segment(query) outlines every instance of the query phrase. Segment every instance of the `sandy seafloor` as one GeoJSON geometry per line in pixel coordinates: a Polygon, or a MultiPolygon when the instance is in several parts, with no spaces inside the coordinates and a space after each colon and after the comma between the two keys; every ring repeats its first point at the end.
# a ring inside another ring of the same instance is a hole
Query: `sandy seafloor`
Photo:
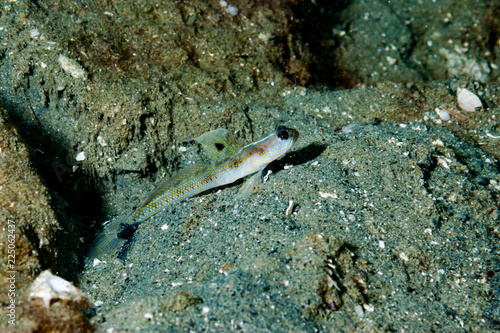
{"type": "MultiPolygon", "coordinates": [[[[407,330],[460,330],[468,322],[470,326],[483,327],[485,316],[498,317],[498,306],[487,297],[491,286],[486,272],[495,267],[497,241],[488,237],[498,217],[491,191],[498,191],[483,183],[485,179],[499,179],[498,170],[485,153],[462,142],[448,132],[417,123],[394,125],[363,125],[351,134],[341,134],[308,121],[306,115],[298,110],[288,119],[302,134],[295,150],[269,168],[275,172],[248,198],[236,200],[237,185],[191,199],[171,207],[139,228],[125,260],[106,259],[106,263],[85,270],[80,286],[92,295],[93,301],[103,301],[94,319],[105,328],[148,330],[280,331],[407,330]],[[287,216],[284,211],[293,200],[293,214],[287,216]]],[[[318,93],[316,103],[324,103],[324,96],[318,93]]]]}
{"type": "MultiPolygon", "coordinates": [[[[17,326],[10,326],[2,316],[0,327],[7,331],[188,332],[393,332],[493,332],[500,329],[499,200],[500,196],[499,53],[498,6],[493,2],[430,3],[414,1],[388,4],[380,1],[339,1],[339,14],[322,1],[306,7],[310,14],[331,14],[331,41],[316,32],[315,38],[323,38],[320,52],[299,28],[289,24],[288,2],[252,3],[246,8],[244,2],[142,3],[98,3],[95,8],[84,3],[11,1],[0,15],[0,84],[2,172],[0,176],[1,218],[19,221],[18,242],[20,270],[17,326]],[[242,181],[178,202],[141,225],[119,258],[109,256],[96,266],[85,257],[103,222],[126,217],[165,178],[189,163],[200,162],[191,139],[218,127],[228,128],[243,145],[271,134],[278,124],[299,130],[301,138],[287,155],[268,166],[268,179],[243,198],[236,196],[242,181]],[[53,299],[48,309],[39,300],[28,298],[30,283],[46,268],[72,282],[86,294],[90,304],[53,299]],[[456,89],[465,87],[480,96],[483,106],[475,112],[459,112],[456,89]],[[36,178],[46,189],[31,188],[28,176],[36,178]],[[449,120],[441,119],[435,108],[452,112],[449,120]],[[339,51],[330,59],[323,53],[339,51]],[[441,17],[433,22],[429,12],[441,17]],[[29,167],[18,161],[29,159],[29,167]]],[[[6,286],[2,281],[0,297],[7,305],[6,286]]],[[[2,280],[7,270],[2,262],[2,280]]],[[[318,24],[327,19],[318,15],[318,24]]]]}

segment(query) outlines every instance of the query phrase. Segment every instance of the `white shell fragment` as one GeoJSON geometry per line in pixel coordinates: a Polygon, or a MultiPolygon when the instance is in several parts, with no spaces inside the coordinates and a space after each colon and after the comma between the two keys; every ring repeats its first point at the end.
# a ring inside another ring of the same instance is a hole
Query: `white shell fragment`
{"type": "Polygon", "coordinates": [[[292,214],[293,210],[293,206],[294,202],[291,200],[289,200],[289,204],[285,212],[285,215],[289,215],[292,214]]]}
{"type": "Polygon", "coordinates": [[[49,307],[51,300],[59,299],[78,302],[84,299],[85,297],[79,289],[73,286],[70,282],[52,274],[49,270],[45,270],[34,281],[30,289],[29,299],[38,298],[42,299],[46,307],[49,307]]]}
{"type": "Polygon", "coordinates": [[[67,57],[63,55],[58,56],[58,61],[65,72],[69,74],[74,78],[77,79],[82,78],[86,78],[87,74],[87,72],[74,60],[67,57]]]}
{"type": "Polygon", "coordinates": [[[457,91],[457,96],[458,104],[461,110],[469,112],[475,112],[475,108],[482,107],[482,104],[478,96],[470,91],[464,88],[458,88],[457,91]]]}
{"type": "Polygon", "coordinates": [[[102,147],[107,146],[107,144],[105,140],[102,136],[98,136],[97,139],[97,140],[102,147]]]}
{"type": "Polygon", "coordinates": [[[335,193],[330,193],[319,191],[319,195],[323,198],[330,198],[334,199],[338,198],[338,195],[335,193]]]}
{"type": "Polygon", "coordinates": [[[106,263],[106,261],[102,261],[97,258],[94,258],[93,263],[93,267],[95,267],[100,264],[102,263],[106,263]]]}
{"type": "Polygon", "coordinates": [[[435,111],[440,118],[441,120],[445,121],[449,121],[451,117],[449,113],[445,110],[439,108],[435,108],[435,111]]]}

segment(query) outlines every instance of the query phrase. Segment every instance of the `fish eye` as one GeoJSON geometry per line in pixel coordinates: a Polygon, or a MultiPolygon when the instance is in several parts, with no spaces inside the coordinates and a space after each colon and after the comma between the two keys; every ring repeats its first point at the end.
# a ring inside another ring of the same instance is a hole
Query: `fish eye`
{"type": "Polygon", "coordinates": [[[225,147],[224,144],[220,143],[215,143],[215,146],[218,151],[222,151],[224,148],[225,147]]]}
{"type": "Polygon", "coordinates": [[[289,134],[287,128],[283,126],[279,126],[277,129],[277,137],[282,140],[287,140],[289,138],[289,134]]]}

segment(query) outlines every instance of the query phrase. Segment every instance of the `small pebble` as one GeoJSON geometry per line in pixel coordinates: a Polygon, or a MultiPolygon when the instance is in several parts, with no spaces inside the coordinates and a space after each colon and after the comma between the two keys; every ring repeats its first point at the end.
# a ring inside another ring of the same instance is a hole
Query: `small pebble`
{"type": "Polygon", "coordinates": [[[76,157],[76,161],[81,161],[85,160],[85,152],[81,152],[79,153],[78,153],[76,157]]]}
{"type": "Polygon", "coordinates": [[[449,113],[446,111],[439,108],[436,108],[435,111],[440,118],[441,120],[445,121],[449,121],[451,117],[449,113]]]}
{"type": "Polygon", "coordinates": [[[361,318],[364,316],[364,312],[362,306],[360,305],[356,305],[354,308],[355,311],[357,315],[361,318]]]}

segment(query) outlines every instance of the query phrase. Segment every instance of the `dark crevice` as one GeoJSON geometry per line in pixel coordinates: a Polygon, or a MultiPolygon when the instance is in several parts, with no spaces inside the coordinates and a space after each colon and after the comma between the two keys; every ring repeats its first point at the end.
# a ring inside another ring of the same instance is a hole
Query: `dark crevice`
{"type": "Polygon", "coordinates": [[[140,125],[139,130],[139,135],[140,137],[144,137],[145,136],[148,125],[147,123],[149,118],[155,116],[151,113],[146,113],[139,116],[139,121],[140,125]]]}
{"type": "Polygon", "coordinates": [[[432,155],[426,162],[425,164],[423,163],[418,165],[421,169],[423,173],[423,179],[424,183],[423,185],[427,192],[427,193],[431,194],[432,190],[429,183],[432,173],[436,168],[438,164],[438,160],[436,156],[432,155]]]}
{"type": "Polygon", "coordinates": [[[489,4],[486,13],[484,21],[485,25],[488,27],[489,35],[488,33],[487,46],[488,50],[493,54],[495,54],[495,49],[500,38],[500,3],[494,4],[489,4]]]}
{"type": "MultiPolygon", "coordinates": [[[[39,253],[41,269],[50,269],[59,273],[62,277],[72,281],[76,281],[78,272],[83,268],[83,258],[82,254],[86,253],[86,243],[79,240],[84,238],[90,242],[91,226],[90,221],[102,218],[100,185],[96,178],[89,176],[73,158],[73,151],[60,142],[44,129],[38,120],[32,117],[26,109],[32,110],[28,100],[24,94],[24,102],[9,102],[0,95],[0,105],[6,109],[9,116],[10,121],[16,129],[22,142],[27,146],[31,164],[47,189],[51,200],[50,205],[61,227],[56,233],[54,251],[59,254],[56,258],[40,249],[39,253]],[[74,258],[81,258],[76,263],[74,258]]],[[[26,236],[33,242],[38,242],[34,230],[26,230],[26,236]]]]}
{"type": "Polygon", "coordinates": [[[285,61],[302,61],[302,66],[306,67],[311,77],[307,81],[307,85],[320,85],[324,84],[331,88],[346,87],[352,86],[356,80],[352,73],[348,74],[340,68],[338,63],[335,58],[340,42],[332,33],[333,28],[342,23],[341,18],[344,10],[352,4],[350,0],[333,1],[324,0],[308,1],[300,2],[292,9],[296,23],[292,28],[297,31],[291,33],[300,37],[300,43],[303,51],[298,53],[294,46],[284,54],[285,61]],[[302,53],[306,59],[294,59],[294,57],[300,57],[302,53]]]}

